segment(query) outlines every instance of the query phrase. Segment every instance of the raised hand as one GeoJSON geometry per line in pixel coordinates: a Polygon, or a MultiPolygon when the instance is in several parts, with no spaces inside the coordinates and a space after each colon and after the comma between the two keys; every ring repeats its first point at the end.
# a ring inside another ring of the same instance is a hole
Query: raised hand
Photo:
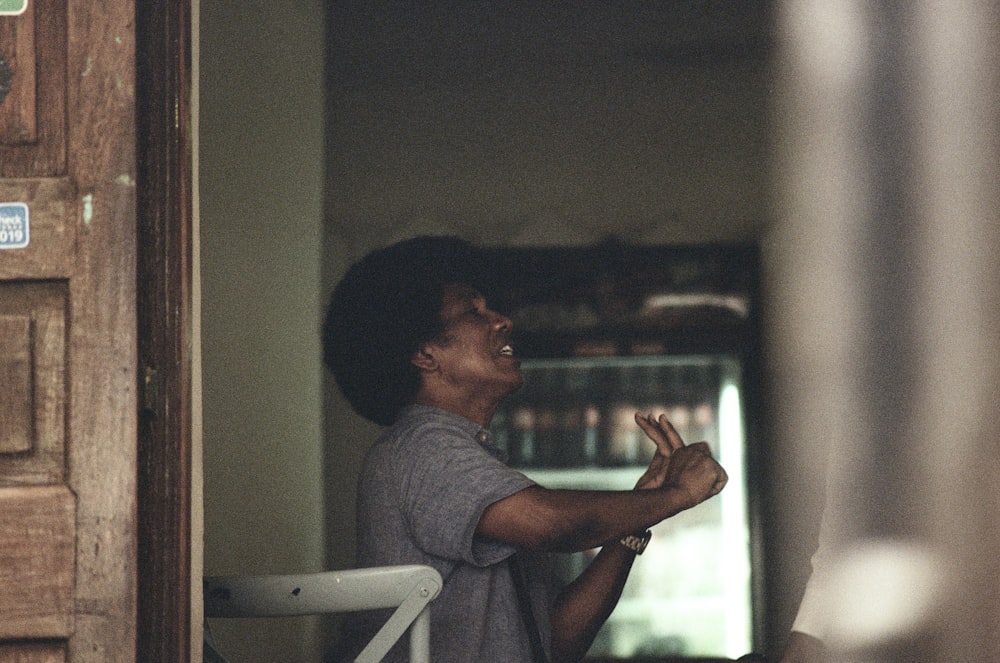
{"type": "Polygon", "coordinates": [[[696,505],[721,491],[729,479],[725,471],[712,457],[709,446],[704,442],[686,445],[664,414],[655,419],[651,415],[645,416],[636,413],[636,422],[645,433],[656,445],[657,450],[649,466],[637,483],[636,489],[675,488],[685,494],[688,507],[696,505]]]}
{"type": "Polygon", "coordinates": [[[658,419],[651,414],[646,416],[636,411],[635,418],[636,423],[656,446],[656,451],[647,469],[637,482],[635,489],[653,489],[660,488],[663,484],[671,456],[674,450],[684,447],[684,442],[665,416],[661,414],[658,419]]]}

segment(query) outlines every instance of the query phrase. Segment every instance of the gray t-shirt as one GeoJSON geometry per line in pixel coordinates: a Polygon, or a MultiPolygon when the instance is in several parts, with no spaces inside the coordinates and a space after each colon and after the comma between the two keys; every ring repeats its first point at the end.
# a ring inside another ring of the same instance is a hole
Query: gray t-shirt
{"type": "MultiPolygon", "coordinates": [[[[444,579],[444,588],[431,607],[431,658],[437,663],[504,662],[508,663],[531,662],[531,654],[507,560],[517,550],[512,545],[475,537],[477,523],[486,507],[535,483],[506,465],[489,432],[470,420],[436,408],[415,405],[407,408],[367,453],[359,485],[358,502],[358,567],[404,564],[427,564],[437,569],[444,579]]],[[[527,572],[535,617],[547,649],[550,641],[549,614],[554,593],[550,555],[523,551],[518,554],[527,572]]],[[[385,660],[406,661],[408,649],[404,638],[385,660]]]]}

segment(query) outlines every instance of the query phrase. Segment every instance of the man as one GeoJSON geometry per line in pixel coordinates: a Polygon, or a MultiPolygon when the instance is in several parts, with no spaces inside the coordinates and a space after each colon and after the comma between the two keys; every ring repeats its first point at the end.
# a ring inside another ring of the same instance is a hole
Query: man
{"type": "MultiPolygon", "coordinates": [[[[509,318],[489,309],[481,291],[485,276],[482,256],[471,245],[454,237],[419,237],[371,253],[349,270],[333,293],[324,327],[324,358],[346,398],[360,415],[389,427],[368,452],[359,485],[357,565],[429,564],[441,573],[445,585],[432,610],[432,659],[441,663],[571,661],[581,659],[618,600],[635,556],[647,544],[649,527],[720,492],[727,481],[726,473],[712,458],[705,443],[685,445],[664,417],[636,416],[637,423],[656,444],[658,452],[632,492],[548,490],[508,467],[487,429],[501,400],[522,384],[509,318]],[[604,546],[586,570],[566,588],[553,587],[550,555],[604,546]]],[[[396,646],[388,660],[405,660],[406,646],[396,646]]]]}

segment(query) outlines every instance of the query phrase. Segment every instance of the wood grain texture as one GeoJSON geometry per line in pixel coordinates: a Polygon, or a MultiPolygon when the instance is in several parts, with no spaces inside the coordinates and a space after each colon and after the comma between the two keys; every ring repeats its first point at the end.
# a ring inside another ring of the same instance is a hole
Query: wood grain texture
{"type": "Polygon", "coordinates": [[[5,250],[0,258],[0,279],[49,279],[68,278],[74,270],[76,225],[72,222],[78,215],[75,201],[76,195],[72,182],[66,177],[54,178],[32,178],[0,179],[0,202],[23,202],[28,204],[30,235],[28,246],[20,249],[5,250]]]}
{"type": "Polygon", "coordinates": [[[4,337],[0,342],[0,364],[14,363],[0,372],[16,372],[20,377],[2,378],[5,391],[18,383],[30,391],[16,399],[17,390],[5,394],[0,410],[9,411],[0,418],[15,417],[30,440],[0,455],[0,486],[58,484],[65,482],[66,412],[66,321],[68,298],[67,283],[58,281],[0,281],[0,320],[6,319],[4,337]],[[10,347],[11,342],[21,346],[18,336],[27,343],[27,348],[10,347]],[[27,362],[16,358],[17,352],[27,356],[27,362]]]}
{"type": "Polygon", "coordinates": [[[66,83],[67,11],[66,0],[30,0],[23,15],[0,17],[0,39],[5,59],[16,57],[16,68],[13,72],[11,90],[0,108],[0,177],[53,177],[63,175],[66,170],[66,83]]]}
{"type": "Polygon", "coordinates": [[[47,487],[0,487],[0,559],[4,560],[0,568],[0,616],[0,639],[15,639],[65,637],[72,633],[74,621],[73,604],[74,510],[74,496],[66,487],[51,486],[47,487]]]}
{"type": "Polygon", "coordinates": [[[0,663],[64,663],[66,659],[66,649],[64,645],[59,643],[39,642],[31,642],[27,643],[7,644],[0,643],[0,663]]]}
{"type": "MultiPolygon", "coordinates": [[[[136,442],[137,436],[136,239],[135,8],[133,0],[115,0],[95,5],[57,0],[34,0],[25,23],[13,23],[21,41],[33,30],[36,83],[37,132],[34,139],[0,140],[0,195],[29,205],[32,240],[26,248],[6,251],[0,258],[0,314],[10,317],[12,330],[23,337],[21,318],[29,319],[31,403],[20,412],[31,419],[33,441],[30,450],[0,456],[0,577],[0,655],[11,661],[134,662],[136,658],[136,442]]],[[[21,341],[11,351],[14,375],[23,376],[21,341]]]]}
{"type": "Polygon", "coordinates": [[[4,387],[4,397],[0,401],[0,455],[26,453],[32,448],[34,438],[32,348],[31,336],[32,324],[31,318],[26,315],[0,315],[0,382],[4,387]]]}
{"type": "Polygon", "coordinates": [[[137,5],[137,112],[140,146],[138,163],[139,275],[138,309],[140,366],[151,382],[141,411],[139,434],[139,584],[138,627],[139,659],[151,661],[187,661],[191,654],[191,435],[192,207],[192,158],[189,128],[190,106],[190,2],[174,0],[148,0],[137,5]]]}
{"type": "Polygon", "coordinates": [[[37,136],[36,113],[36,62],[34,5],[29,2],[24,12],[16,17],[0,17],[0,50],[12,73],[8,94],[0,106],[0,143],[10,145],[35,142],[37,136]]]}
{"type": "Polygon", "coordinates": [[[68,646],[70,662],[132,663],[136,657],[136,495],[137,379],[136,340],[135,67],[135,5],[131,0],[102,2],[99,9],[88,3],[69,3],[67,14],[67,94],[69,125],[68,172],[76,187],[77,254],[70,286],[69,354],[70,358],[68,484],[77,495],[76,628],[68,646]]]}

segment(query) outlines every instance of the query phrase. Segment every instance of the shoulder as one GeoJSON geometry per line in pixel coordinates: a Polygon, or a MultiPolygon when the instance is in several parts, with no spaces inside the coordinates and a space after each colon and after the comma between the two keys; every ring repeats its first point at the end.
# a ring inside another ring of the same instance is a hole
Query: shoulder
{"type": "Polygon", "coordinates": [[[383,435],[383,440],[390,445],[405,446],[417,450],[426,447],[432,448],[477,446],[475,436],[480,429],[476,424],[457,415],[435,408],[424,406],[410,406],[404,410],[397,422],[383,435]]]}
{"type": "Polygon", "coordinates": [[[475,451],[478,446],[474,438],[475,425],[460,418],[433,408],[411,406],[405,409],[399,419],[385,431],[368,451],[366,457],[366,465],[371,469],[375,467],[392,467],[402,472],[416,464],[435,463],[437,459],[450,456],[459,451],[475,451]]]}

